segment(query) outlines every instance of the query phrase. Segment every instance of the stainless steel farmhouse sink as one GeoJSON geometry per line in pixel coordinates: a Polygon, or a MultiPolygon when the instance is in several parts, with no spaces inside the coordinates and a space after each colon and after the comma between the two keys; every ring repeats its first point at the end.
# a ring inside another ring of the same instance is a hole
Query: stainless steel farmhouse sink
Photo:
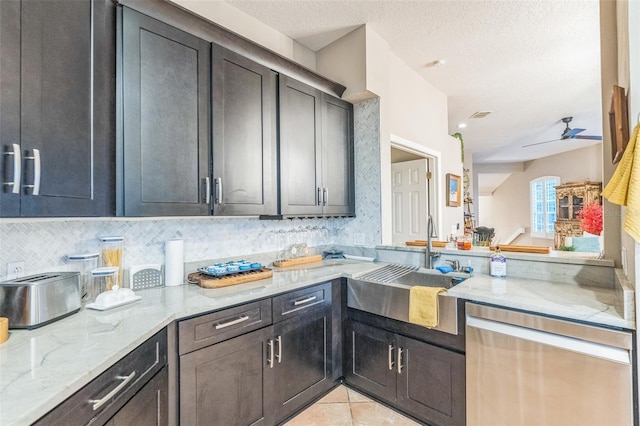
{"type": "MultiPolygon", "coordinates": [[[[348,279],[347,306],[352,308],[409,323],[409,293],[412,286],[442,287],[448,289],[461,282],[466,278],[464,274],[444,275],[437,271],[427,269],[394,265],[389,265],[359,277],[348,279]]],[[[457,298],[442,294],[439,297],[439,325],[433,329],[452,334],[458,334],[457,298]]]]}

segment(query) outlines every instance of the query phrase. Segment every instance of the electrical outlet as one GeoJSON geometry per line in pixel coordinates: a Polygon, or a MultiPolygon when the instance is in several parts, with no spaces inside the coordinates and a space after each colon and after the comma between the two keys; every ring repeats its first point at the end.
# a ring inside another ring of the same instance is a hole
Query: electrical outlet
{"type": "Polygon", "coordinates": [[[25,274],[25,262],[23,261],[18,261],[16,262],[12,262],[7,264],[7,278],[8,280],[17,278],[25,274]]]}
{"type": "Polygon", "coordinates": [[[363,233],[354,233],[354,245],[357,246],[364,246],[365,244],[365,234],[363,233]]]}

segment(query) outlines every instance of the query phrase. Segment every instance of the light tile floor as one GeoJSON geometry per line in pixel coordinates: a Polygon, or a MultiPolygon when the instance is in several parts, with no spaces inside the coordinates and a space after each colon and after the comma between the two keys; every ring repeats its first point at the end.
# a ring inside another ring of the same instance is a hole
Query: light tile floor
{"type": "Polygon", "coordinates": [[[419,426],[419,424],[353,390],[341,385],[284,425],[286,426],[379,426],[386,425],[419,426]]]}

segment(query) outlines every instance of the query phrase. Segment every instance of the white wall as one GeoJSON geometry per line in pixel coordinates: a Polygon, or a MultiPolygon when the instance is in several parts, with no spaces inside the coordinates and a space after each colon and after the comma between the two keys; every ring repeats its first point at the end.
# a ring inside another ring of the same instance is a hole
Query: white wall
{"type": "MultiPolygon", "coordinates": [[[[342,78],[352,83],[345,93],[346,98],[353,101],[375,95],[380,98],[380,111],[381,115],[380,128],[381,187],[382,205],[381,217],[382,223],[382,244],[391,244],[392,239],[391,234],[391,135],[397,136],[439,153],[441,160],[441,169],[437,177],[440,191],[440,203],[445,204],[445,174],[450,173],[462,176],[462,166],[459,141],[448,135],[447,97],[425,80],[391,52],[386,42],[369,27],[365,26],[352,32],[339,41],[320,50],[317,56],[318,72],[338,81],[342,78]],[[363,49],[367,53],[363,59],[357,52],[363,49]]],[[[444,230],[449,230],[452,225],[463,222],[463,208],[444,207],[439,234],[444,230]]]]}
{"type": "Polygon", "coordinates": [[[229,30],[269,49],[312,70],[316,68],[315,53],[284,34],[272,28],[253,17],[223,1],[181,0],[171,0],[172,2],[201,16],[229,30]]]}
{"type": "Polygon", "coordinates": [[[481,219],[481,225],[496,228],[496,241],[504,240],[514,233],[518,227],[526,228],[526,233],[520,236],[513,242],[514,244],[552,246],[554,240],[531,238],[530,233],[530,214],[529,185],[531,180],[544,176],[559,176],[562,183],[586,180],[598,182],[602,181],[601,158],[601,149],[600,144],[524,163],[523,173],[514,173],[501,185],[496,189],[491,197],[479,197],[479,211],[481,219]]]}

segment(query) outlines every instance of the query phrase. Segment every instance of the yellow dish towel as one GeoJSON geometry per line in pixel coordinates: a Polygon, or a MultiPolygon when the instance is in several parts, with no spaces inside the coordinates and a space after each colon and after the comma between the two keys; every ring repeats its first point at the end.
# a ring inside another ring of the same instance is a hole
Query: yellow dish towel
{"type": "Polygon", "coordinates": [[[438,294],[442,293],[446,293],[446,289],[439,287],[414,286],[410,288],[409,311],[409,322],[417,324],[428,328],[432,328],[438,326],[439,318],[438,294]]]}
{"type": "Polygon", "coordinates": [[[640,123],[635,128],[632,136],[615,171],[610,180],[602,192],[602,196],[606,198],[612,203],[627,206],[623,227],[636,241],[640,242],[640,148],[637,141],[640,137],[640,123]]]}

